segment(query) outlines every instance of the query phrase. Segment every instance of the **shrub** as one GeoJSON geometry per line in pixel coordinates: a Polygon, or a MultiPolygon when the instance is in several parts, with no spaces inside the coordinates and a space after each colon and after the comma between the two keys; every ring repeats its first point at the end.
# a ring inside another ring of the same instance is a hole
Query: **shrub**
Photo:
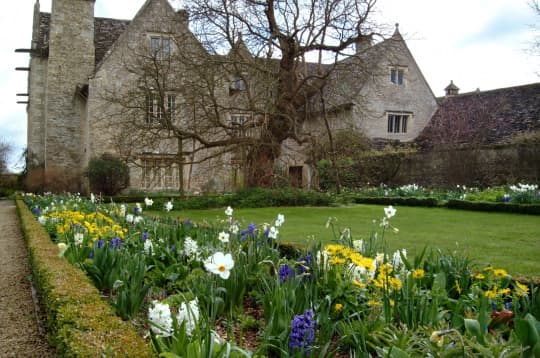
{"type": "Polygon", "coordinates": [[[102,193],[106,195],[114,195],[116,194],[129,185],[129,168],[122,160],[106,153],[99,158],[94,158],[90,160],[87,170],[87,174],[89,181],[91,190],[93,191],[102,193]]]}

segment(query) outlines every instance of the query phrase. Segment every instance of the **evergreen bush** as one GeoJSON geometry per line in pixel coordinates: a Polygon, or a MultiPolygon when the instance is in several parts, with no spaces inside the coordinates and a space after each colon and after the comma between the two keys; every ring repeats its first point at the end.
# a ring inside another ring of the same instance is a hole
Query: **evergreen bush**
{"type": "Polygon", "coordinates": [[[122,160],[109,154],[105,153],[101,157],[91,159],[88,165],[87,174],[92,192],[99,192],[108,195],[114,195],[118,193],[129,185],[129,168],[122,160]]]}

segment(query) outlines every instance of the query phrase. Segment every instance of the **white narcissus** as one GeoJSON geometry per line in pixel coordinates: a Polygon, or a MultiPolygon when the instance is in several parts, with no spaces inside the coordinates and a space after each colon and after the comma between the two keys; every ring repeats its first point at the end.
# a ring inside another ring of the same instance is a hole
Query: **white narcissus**
{"type": "Polygon", "coordinates": [[[225,211],[225,214],[228,216],[232,216],[233,214],[233,210],[229,205],[225,211]]]}
{"type": "Polygon", "coordinates": [[[230,275],[230,271],[234,266],[234,261],[231,254],[224,254],[221,252],[217,252],[204,261],[204,265],[207,271],[211,272],[211,273],[219,275],[223,279],[227,279],[230,275]]]}
{"type": "Polygon", "coordinates": [[[221,242],[225,243],[228,243],[229,241],[230,234],[225,232],[220,232],[218,236],[218,238],[221,242]]]}
{"type": "Polygon", "coordinates": [[[167,210],[168,212],[172,210],[173,209],[173,205],[171,201],[168,201],[165,205],[166,212],[167,210]]]}
{"type": "Polygon", "coordinates": [[[144,201],[146,206],[149,207],[147,206],[152,206],[153,204],[153,200],[148,198],[145,198],[144,201]]]}
{"type": "Polygon", "coordinates": [[[392,217],[396,214],[396,209],[392,206],[391,205],[385,208],[384,209],[385,214],[388,219],[392,217]]]}
{"type": "Polygon", "coordinates": [[[278,214],[277,218],[275,222],[275,226],[278,227],[279,227],[284,223],[285,219],[285,218],[283,214],[278,214]]]}

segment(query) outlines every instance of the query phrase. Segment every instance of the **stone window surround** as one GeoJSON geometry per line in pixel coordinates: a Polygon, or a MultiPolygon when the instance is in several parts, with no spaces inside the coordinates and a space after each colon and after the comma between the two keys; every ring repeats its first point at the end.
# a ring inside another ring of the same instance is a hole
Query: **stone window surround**
{"type": "Polygon", "coordinates": [[[232,129],[232,133],[236,136],[245,136],[247,131],[245,127],[247,123],[251,122],[252,116],[251,114],[247,113],[236,112],[234,113],[230,113],[228,117],[229,117],[229,122],[231,125],[232,129]]]}
{"type": "Polygon", "coordinates": [[[406,66],[394,65],[393,66],[389,66],[388,71],[390,79],[390,83],[391,83],[397,86],[404,86],[405,84],[406,75],[408,71],[408,67],[406,66]]]}
{"type": "Polygon", "coordinates": [[[172,51],[172,45],[171,36],[167,34],[161,33],[155,33],[147,33],[145,34],[148,40],[150,50],[152,55],[156,55],[157,60],[165,60],[169,58],[172,51]],[[155,40],[159,41],[159,47],[155,47],[155,40]]]}
{"type": "Polygon", "coordinates": [[[145,189],[174,189],[178,187],[179,179],[178,164],[175,158],[171,158],[170,156],[163,157],[155,156],[144,156],[140,158],[142,170],[141,181],[141,187],[145,189]]]}
{"type": "Polygon", "coordinates": [[[398,136],[402,135],[406,135],[410,129],[412,120],[414,116],[413,112],[407,111],[385,111],[385,117],[387,120],[387,135],[398,136]],[[399,116],[398,123],[398,132],[396,132],[396,116],[399,116]]]}
{"type": "Polygon", "coordinates": [[[167,111],[168,114],[171,121],[175,121],[175,115],[177,112],[176,107],[177,97],[176,93],[172,92],[165,92],[163,100],[163,106],[159,106],[159,97],[157,93],[147,95],[146,102],[146,124],[152,124],[155,120],[160,121],[163,117],[163,110],[167,111]]]}

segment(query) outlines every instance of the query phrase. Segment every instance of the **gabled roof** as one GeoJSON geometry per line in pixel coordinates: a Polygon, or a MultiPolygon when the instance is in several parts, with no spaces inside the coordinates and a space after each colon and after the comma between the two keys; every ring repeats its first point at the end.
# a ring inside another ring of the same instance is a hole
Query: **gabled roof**
{"type": "Polygon", "coordinates": [[[500,143],[509,139],[514,135],[521,132],[528,132],[540,130],[540,83],[486,91],[477,91],[453,96],[445,97],[440,104],[439,108],[417,139],[418,143],[425,148],[430,148],[441,145],[463,145],[500,143]]]}
{"type": "MultiPolygon", "coordinates": [[[[131,21],[127,20],[122,20],[107,18],[102,18],[96,17],[94,20],[94,27],[95,63],[98,64],[112,45],[125,30],[131,21]]],[[[37,45],[37,49],[43,56],[48,57],[50,24],[51,17],[51,13],[40,12],[40,20],[39,18],[40,29],[39,40],[37,45]]]]}

